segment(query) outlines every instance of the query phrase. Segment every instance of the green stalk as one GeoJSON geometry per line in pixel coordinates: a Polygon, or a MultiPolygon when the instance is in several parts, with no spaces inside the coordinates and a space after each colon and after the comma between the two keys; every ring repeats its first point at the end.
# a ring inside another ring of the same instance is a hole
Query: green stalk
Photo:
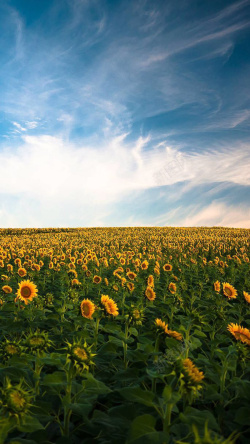
{"type": "MultiPolygon", "coordinates": [[[[66,394],[65,399],[66,397],[66,404],[71,404],[71,396],[72,386],[73,374],[74,366],[72,362],[71,362],[68,369],[67,374],[67,383],[66,394]]],[[[67,405],[64,408],[64,421],[63,436],[69,436],[69,427],[72,410],[67,407],[67,405]]]]}
{"type": "Polygon", "coordinates": [[[124,365],[126,369],[128,365],[127,358],[127,342],[124,342],[126,341],[127,341],[128,337],[128,322],[125,323],[125,341],[124,341],[123,340],[124,356],[124,365]]]}

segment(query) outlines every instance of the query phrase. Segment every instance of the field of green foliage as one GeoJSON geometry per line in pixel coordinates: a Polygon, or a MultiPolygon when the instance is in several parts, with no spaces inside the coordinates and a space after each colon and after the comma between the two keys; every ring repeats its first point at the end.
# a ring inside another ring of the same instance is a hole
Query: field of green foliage
{"type": "Polygon", "coordinates": [[[250,251],[249,230],[220,228],[137,228],[54,229],[0,230],[0,444],[114,444],[231,443],[250,444],[250,280],[249,265],[250,251]]]}

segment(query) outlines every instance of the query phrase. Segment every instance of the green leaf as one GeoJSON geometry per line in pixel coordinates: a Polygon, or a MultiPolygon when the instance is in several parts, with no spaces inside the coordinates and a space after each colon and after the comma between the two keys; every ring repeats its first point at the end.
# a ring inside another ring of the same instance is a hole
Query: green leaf
{"type": "Polygon", "coordinates": [[[235,422],[237,422],[239,424],[249,426],[250,422],[250,407],[242,407],[238,409],[235,416],[235,422]]]}
{"type": "Polygon", "coordinates": [[[14,429],[16,425],[16,421],[14,417],[12,418],[4,418],[0,420],[0,444],[4,444],[7,437],[10,431],[14,429]]]}
{"type": "Polygon", "coordinates": [[[144,415],[138,416],[133,422],[131,428],[131,437],[130,442],[141,437],[149,434],[156,431],[154,427],[156,422],[156,420],[152,415],[146,414],[144,415]]]}
{"type": "Polygon", "coordinates": [[[185,412],[180,414],[179,417],[181,421],[190,425],[194,424],[195,425],[203,430],[204,426],[204,425],[208,420],[208,425],[211,429],[219,432],[219,430],[220,430],[215,418],[211,412],[207,410],[199,410],[191,407],[187,407],[185,411],[185,412]]]}
{"type": "Polygon", "coordinates": [[[141,388],[137,387],[127,387],[129,388],[124,388],[119,390],[119,393],[126,399],[132,402],[136,402],[147,406],[153,406],[154,404],[153,400],[155,396],[152,392],[143,390],[141,388]]]}
{"type": "Polygon", "coordinates": [[[72,410],[72,412],[84,418],[85,417],[89,414],[93,407],[93,405],[89,403],[73,403],[75,404],[70,404],[69,403],[68,408],[72,410]]]}
{"type": "Polygon", "coordinates": [[[155,426],[156,420],[153,416],[149,414],[145,414],[137,417],[133,422],[130,429],[129,438],[126,443],[128,444],[137,442],[142,444],[146,442],[152,444],[162,444],[167,438],[166,434],[164,434],[155,430],[155,426]]]}
{"type": "Polygon", "coordinates": [[[28,432],[30,433],[44,428],[43,426],[36,417],[29,416],[25,416],[17,427],[19,431],[24,432],[28,432]]]}
{"type": "Polygon", "coordinates": [[[107,386],[102,382],[94,378],[94,376],[90,373],[89,372],[86,376],[87,379],[86,379],[82,381],[82,385],[83,385],[87,394],[106,394],[111,392],[113,390],[110,390],[108,386],[107,386]]]}
{"type": "Polygon", "coordinates": [[[49,374],[45,376],[42,383],[43,385],[54,386],[59,386],[57,385],[64,386],[66,382],[67,384],[66,376],[67,375],[63,372],[56,371],[55,373],[49,374]]]}

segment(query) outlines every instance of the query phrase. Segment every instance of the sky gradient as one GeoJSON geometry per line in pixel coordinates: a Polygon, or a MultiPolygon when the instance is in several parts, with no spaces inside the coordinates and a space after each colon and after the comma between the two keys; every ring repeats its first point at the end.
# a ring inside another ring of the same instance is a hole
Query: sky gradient
{"type": "Polygon", "coordinates": [[[0,227],[7,227],[158,226],[226,226],[250,228],[250,0],[233,1],[227,0],[181,0],[177,1],[115,0],[3,0],[0,4],[0,227]]]}

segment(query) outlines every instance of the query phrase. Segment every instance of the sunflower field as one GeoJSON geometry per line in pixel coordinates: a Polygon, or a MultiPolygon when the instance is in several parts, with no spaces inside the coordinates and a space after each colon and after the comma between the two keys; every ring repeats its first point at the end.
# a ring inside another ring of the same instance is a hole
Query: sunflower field
{"type": "Polygon", "coordinates": [[[249,230],[222,228],[137,228],[20,229],[0,229],[0,236],[0,444],[93,444],[209,443],[226,444],[250,443],[250,286],[249,260],[250,256],[249,230]]]}

